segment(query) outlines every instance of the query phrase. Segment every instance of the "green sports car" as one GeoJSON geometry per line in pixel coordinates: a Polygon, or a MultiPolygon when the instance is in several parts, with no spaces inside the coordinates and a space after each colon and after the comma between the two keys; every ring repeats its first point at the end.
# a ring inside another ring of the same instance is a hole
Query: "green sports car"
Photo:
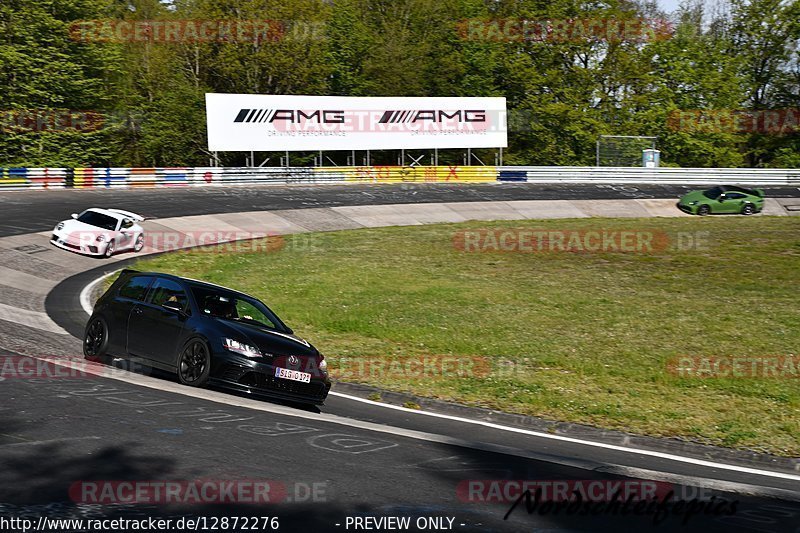
{"type": "Polygon", "coordinates": [[[687,213],[692,214],[703,215],[722,213],[737,213],[748,215],[762,211],[764,204],[764,191],[760,189],[748,189],[736,186],[718,186],[705,190],[692,191],[682,197],[677,204],[678,208],[687,213]]]}

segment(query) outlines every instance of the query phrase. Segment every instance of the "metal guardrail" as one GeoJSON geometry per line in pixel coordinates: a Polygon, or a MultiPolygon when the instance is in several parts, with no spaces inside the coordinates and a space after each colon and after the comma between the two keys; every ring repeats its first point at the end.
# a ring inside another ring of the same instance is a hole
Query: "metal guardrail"
{"type": "Polygon", "coordinates": [[[546,183],[568,182],[577,183],[624,183],[673,184],[730,184],[753,185],[762,184],[785,185],[800,185],[800,169],[762,169],[740,168],[675,168],[671,167],[649,168],[623,167],[500,167],[500,181],[511,181],[523,176],[519,181],[546,183]],[[511,180],[504,178],[508,173],[512,176],[511,180]]]}
{"type": "Polygon", "coordinates": [[[336,183],[447,182],[451,183],[500,182],[563,183],[597,183],[704,184],[734,183],[745,185],[767,184],[778,185],[800,185],[800,169],[724,169],[714,168],[692,169],[677,168],[585,167],[502,167],[480,166],[447,166],[427,167],[372,166],[366,167],[262,167],[126,168],[0,168],[0,189],[100,188],[159,187],[261,183],[285,184],[290,183],[336,183]]]}

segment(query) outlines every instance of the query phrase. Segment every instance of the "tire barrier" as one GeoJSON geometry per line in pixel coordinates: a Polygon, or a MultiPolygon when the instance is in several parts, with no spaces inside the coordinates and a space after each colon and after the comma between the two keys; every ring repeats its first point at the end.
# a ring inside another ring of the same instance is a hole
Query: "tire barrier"
{"type": "Polygon", "coordinates": [[[174,168],[0,168],[0,190],[27,189],[79,189],[195,186],[258,183],[288,184],[341,183],[402,183],[406,182],[457,183],[498,182],[565,183],[710,184],[722,183],[748,185],[762,184],[777,185],[800,185],[800,169],[730,169],[708,168],[703,169],[614,167],[504,167],[482,166],[371,166],[367,167],[200,167],[174,168]]]}

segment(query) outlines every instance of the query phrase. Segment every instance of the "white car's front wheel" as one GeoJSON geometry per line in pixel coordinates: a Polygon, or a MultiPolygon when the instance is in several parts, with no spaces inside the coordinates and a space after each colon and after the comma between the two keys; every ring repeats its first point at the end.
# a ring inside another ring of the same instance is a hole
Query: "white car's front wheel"
{"type": "Polygon", "coordinates": [[[105,251],[105,257],[111,257],[113,254],[115,250],[115,241],[111,239],[108,244],[105,251]]]}
{"type": "Polygon", "coordinates": [[[139,234],[136,238],[134,246],[134,251],[137,252],[141,251],[144,245],[144,239],[143,234],[139,234]]]}

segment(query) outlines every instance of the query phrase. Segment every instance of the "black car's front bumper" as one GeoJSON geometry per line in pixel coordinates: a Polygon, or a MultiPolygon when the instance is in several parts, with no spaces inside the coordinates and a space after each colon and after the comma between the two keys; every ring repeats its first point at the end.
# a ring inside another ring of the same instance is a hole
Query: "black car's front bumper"
{"type": "Polygon", "coordinates": [[[267,362],[261,362],[250,360],[226,353],[227,354],[215,354],[210,377],[210,383],[222,387],[261,396],[265,396],[298,402],[319,405],[323,404],[331,387],[331,383],[326,374],[319,372],[312,372],[311,381],[307,383],[275,377],[275,366],[267,362]]]}

